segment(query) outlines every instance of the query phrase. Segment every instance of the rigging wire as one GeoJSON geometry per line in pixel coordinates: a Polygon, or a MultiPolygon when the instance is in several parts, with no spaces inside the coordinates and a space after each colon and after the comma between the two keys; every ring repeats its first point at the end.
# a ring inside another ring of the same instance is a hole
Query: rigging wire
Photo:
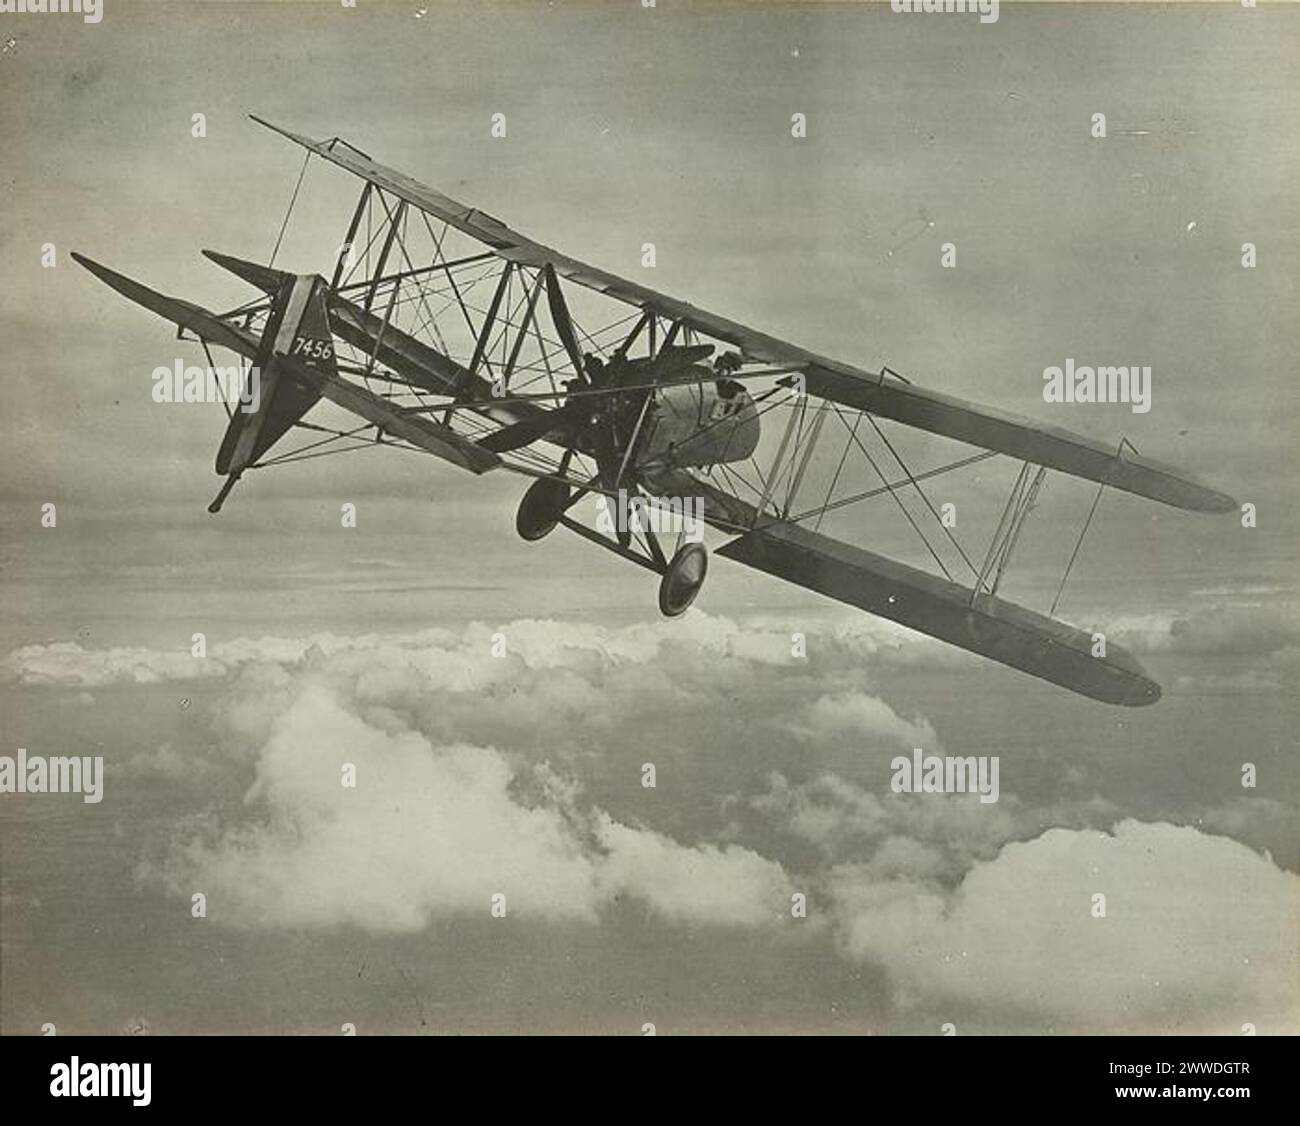
{"type": "Polygon", "coordinates": [[[313,153],[309,150],[304,159],[291,199],[270,257],[268,268],[273,266],[289,222],[292,211],[298,197],[309,162],[313,153]]]}
{"type": "MultiPolygon", "coordinates": [[[[916,521],[884,474],[875,460],[860,440],[856,438],[856,434],[851,432],[851,436],[854,442],[885,485],[903,513],[949,581],[952,581],[952,577],[942,559],[933,547],[916,521]]],[[[832,405],[837,417],[847,431],[848,426],[837,406],[832,405]]]]}
{"type": "Polygon", "coordinates": [[[978,572],[949,527],[945,524],[927,495],[919,483],[871,414],[864,412],[872,427],[903,470],[909,481],[920,496],[963,560],[977,578],[978,572]]]}
{"type": "Polygon", "coordinates": [[[1058,589],[1049,610],[1049,617],[1054,615],[1058,606],[1071,570],[1080,552],[1085,537],[1093,519],[1105,488],[1104,481],[1099,486],[1082,529],[1076,542],[1058,589]]]}
{"type": "MultiPolygon", "coordinates": [[[[820,520],[821,516],[828,512],[884,494],[889,490],[883,486],[872,489],[843,498],[831,503],[829,499],[834,487],[834,480],[826,498],[821,506],[805,510],[797,515],[786,518],[792,523],[798,523],[815,516],[820,520]]],[[[935,477],[999,455],[996,450],[983,452],[916,474],[915,479],[919,481],[935,477]]],[[[847,442],[840,462],[841,468],[851,445],[847,442]]],[[[893,482],[894,487],[900,487],[909,482],[901,480],[893,482]]]]}

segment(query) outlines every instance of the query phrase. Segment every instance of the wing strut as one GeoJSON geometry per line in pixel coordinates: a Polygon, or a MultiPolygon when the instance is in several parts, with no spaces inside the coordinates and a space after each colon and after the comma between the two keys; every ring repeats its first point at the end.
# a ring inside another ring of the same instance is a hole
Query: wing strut
{"type": "Polygon", "coordinates": [[[995,596],[1029,513],[1035,505],[1046,471],[1043,467],[1039,467],[1031,482],[1029,476],[1031,465],[1025,461],[1020,470],[971,593],[971,606],[983,593],[995,596]],[[986,580],[993,574],[992,584],[986,587],[986,580]]]}
{"type": "MultiPolygon", "coordinates": [[[[1106,486],[1104,481],[1099,486],[1062,577],[1061,581],[1049,611],[1049,616],[1054,615],[1063,594],[1070,573],[1077,559],[1088,531],[1094,518],[1106,486]]],[[[1121,439],[1117,449],[1117,456],[1122,457],[1126,445],[1136,455],[1140,456],[1135,446],[1126,437],[1121,439]]]]}

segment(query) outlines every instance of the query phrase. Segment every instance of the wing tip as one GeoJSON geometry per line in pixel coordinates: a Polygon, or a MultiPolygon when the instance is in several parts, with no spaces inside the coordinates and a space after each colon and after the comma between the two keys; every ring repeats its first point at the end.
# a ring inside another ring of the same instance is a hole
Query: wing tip
{"type": "Polygon", "coordinates": [[[1224,514],[1241,511],[1241,503],[1231,495],[1214,490],[1210,490],[1213,494],[1212,504],[1207,511],[1217,514],[1224,514]]]}
{"type": "Polygon", "coordinates": [[[254,113],[250,112],[247,116],[254,122],[294,142],[307,147],[315,146],[315,142],[282,126],[276,124],[254,113]]]}
{"type": "Polygon", "coordinates": [[[287,272],[245,260],[203,247],[201,254],[215,264],[268,294],[274,294],[284,280],[291,275],[287,272]]]}
{"type": "Polygon", "coordinates": [[[1140,707],[1149,706],[1158,702],[1162,696],[1162,688],[1157,682],[1147,679],[1141,692],[1136,693],[1120,702],[1123,706],[1140,707]]]}
{"type": "Polygon", "coordinates": [[[70,251],[70,256],[76,263],[109,286],[120,291],[123,283],[132,283],[130,279],[105,265],[75,251],[70,251]]]}
{"type": "Polygon", "coordinates": [[[1221,514],[1239,510],[1239,503],[1234,497],[1217,488],[1197,473],[1156,461],[1146,460],[1143,464],[1146,469],[1157,474],[1163,475],[1170,486],[1161,492],[1151,491],[1137,493],[1152,499],[1159,500],[1185,510],[1221,514]]]}
{"type": "Polygon", "coordinates": [[[1185,510],[1220,515],[1240,511],[1240,504],[1234,497],[1188,475],[1183,478],[1183,483],[1190,491],[1177,506],[1185,510]]]}

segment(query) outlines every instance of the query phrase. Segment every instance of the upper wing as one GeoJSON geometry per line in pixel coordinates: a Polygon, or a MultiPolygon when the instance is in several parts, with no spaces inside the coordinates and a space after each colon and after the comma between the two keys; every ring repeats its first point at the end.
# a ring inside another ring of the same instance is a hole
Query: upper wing
{"type": "Polygon", "coordinates": [[[587,264],[528,238],[486,213],[459,202],[377,162],[343,140],[314,141],[253,116],[254,120],[481,242],[505,260],[537,268],[549,265],[565,279],[634,306],[651,310],[696,331],[735,346],[746,358],[766,363],[802,366],[808,393],[841,404],[1182,508],[1212,512],[1233,511],[1237,502],[1184,471],[1135,454],[1127,454],[1089,438],[910,384],[905,384],[820,355],[587,264]]]}

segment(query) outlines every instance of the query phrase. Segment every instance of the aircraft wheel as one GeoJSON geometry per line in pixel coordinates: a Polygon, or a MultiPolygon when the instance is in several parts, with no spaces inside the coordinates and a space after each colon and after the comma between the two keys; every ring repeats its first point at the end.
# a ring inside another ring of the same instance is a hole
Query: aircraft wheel
{"type": "Polygon", "coordinates": [[[563,482],[547,479],[537,479],[525,493],[518,508],[516,519],[516,530],[524,540],[533,541],[541,539],[554,529],[569,500],[570,494],[569,486],[563,482]]]}
{"type": "Polygon", "coordinates": [[[680,616],[691,605],[702,586],[707,573],[708,550],[701,543],[688,543],[681,547],[672,558],[661,580],[658,597],[660,610],[666,617],[680,616]]]}

